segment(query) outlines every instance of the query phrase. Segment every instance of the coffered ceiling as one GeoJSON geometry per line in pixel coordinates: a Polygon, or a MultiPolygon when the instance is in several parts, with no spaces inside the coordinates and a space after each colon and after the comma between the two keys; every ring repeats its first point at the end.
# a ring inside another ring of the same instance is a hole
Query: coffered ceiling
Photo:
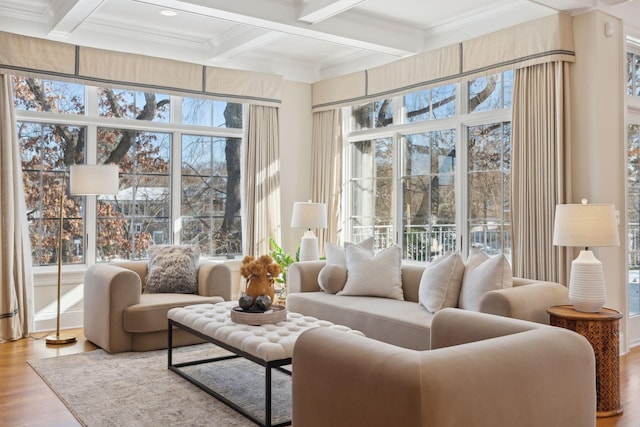
{"type": "Polygon", "coordinates": [[[627,24],[640,26],[640,1],[602,0],[0,0],[0,30],[81,45],[168,58],[202,64],[280,74],[290,80],[309,82],[383,64],[423,51],[454,43],[505,27],[564,11],[575,14],[595,8],[623,18],[627,24]]]}

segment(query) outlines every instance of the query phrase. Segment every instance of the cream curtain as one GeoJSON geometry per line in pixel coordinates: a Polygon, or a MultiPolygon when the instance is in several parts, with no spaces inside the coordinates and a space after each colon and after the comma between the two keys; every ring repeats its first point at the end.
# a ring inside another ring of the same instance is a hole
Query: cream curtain
{"type": "Polygon", "coordinates": [[[16,125],[10,75],[0,75],[0,219],[2,223],[0,230],[0,342],[19,339],[28,336],[29,326],[32,322],[31,308],[33,301],[32,292],[33,284],[29,235],[26,223],[26,210],[22,179],[21,162],[16,132],[16,125]]]}
{"type": "Polygon", "coordinates": [[[341,132],[341,116],[339,109],[313,113],[311,181],[311,197],[314,202],[327,203],[328,225],[327,230],[319,230],[318,238],[320,255],[324,253],[324,241],[336,242],[339,229],[340,208],[340,197],[342,165],[341,132]]]}
{"type": "Polygon", "coordinates": [[[514,276],[567,283],[571,259],[566,248],[552,246],[555,205],[570,200],[569,140],[570,136],[569,119],[569,99],[568,64],[564,62],[552,62],[519,69],[515,72],[513,96],[512,145],[512,207],[513,247],[512,264],[514,276]]]}
{"type": "Polygon", "coordinates": [[[249,105],[245,130],[246,134],[244,175],[245,189],[243,197],[243,216],[245,220],[243,224],[244,254],[257,256],[269,253],[269,237],[273,237],[275,241],[280,241],[281,230],[280,209],[280,170],[278,109],[273,107],[249,105]]]}

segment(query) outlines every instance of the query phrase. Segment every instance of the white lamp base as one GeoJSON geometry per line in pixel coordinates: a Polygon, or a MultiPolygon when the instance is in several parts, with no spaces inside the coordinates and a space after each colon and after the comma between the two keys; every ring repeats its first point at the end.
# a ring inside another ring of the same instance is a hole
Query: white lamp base
{"type": "Polygon", "coordinates": [[[319,259],[318,242],[317,238],[311,230],[307,230],[300,242],[299,261],[313,261],[319,259]]]}
{"type": "Polygon", "coordinates": [[[599,312],[605,303],[606,299],[606,291],[604,283],[604,276],[602,264],[594,255],[592,251],[588,250],[582,250],[577,258],[572,261],[570,278],[569,293],[569,300],[573,305],[575,310],[583,312],[599,312]]]}

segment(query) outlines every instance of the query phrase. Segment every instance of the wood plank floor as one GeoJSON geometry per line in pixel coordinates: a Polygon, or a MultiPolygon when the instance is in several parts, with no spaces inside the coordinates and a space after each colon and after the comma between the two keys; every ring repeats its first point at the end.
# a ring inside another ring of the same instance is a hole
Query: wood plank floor
{"type": "MultiPolygon", "coordinates": [[[[79,426],[78,422],[65,406],[31,368],[25,361],[89,351],[97,347],[85,340],[81,329],[69,330],[79,338],[76,343],[58,346],[47,345],[44,340],[31,338],[8,343],[0,344],[0,426],[41,426],[45,427],[54,426],[58,427],[79,426]]],[[[637,347],[621,358],[621,399],[624,410],[623,415],[607,418],[598,418],[596,427],[640,427],[640,363],[640,347],[637,347]]]]}

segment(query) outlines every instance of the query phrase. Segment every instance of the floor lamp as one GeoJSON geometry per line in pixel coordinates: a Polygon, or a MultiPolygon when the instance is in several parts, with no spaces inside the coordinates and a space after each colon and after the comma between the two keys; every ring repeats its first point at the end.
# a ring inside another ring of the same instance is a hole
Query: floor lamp
{"type": "MultiPolygon", "coordinates": [[[[118,166],[114,164],[106,165],[71,165],[69,172],[69,191],[70,195],[93,195],[116,194],[119,188],[118,166]]],[[[62,252],[65,187],[66,175],[62,183],[59,202],[60,206],[58,237],[57,291],[57,306],[56,335],[46,337],[46,344],[68,344],[76,341],[76,336],[71,333],[60,333],[61,307],[61,286],[62,252]]]]}
{"type": "Polygon", "coordinates": [[[327,228],[327,211],[326,204],[322,203],[314,203],[310,202],[295,202],[293,207],[291,227],[296,228],[303,228],[307,229],[301,240],[300,246],[299,257],[299,261],[310,261],[319,259],[318,246],[317,238],[311,229],[314,228],[327,228]]]}
{"type": "Polygon", "coordinates": [[[599,312],[606,300],[606,291],[602,264],[588,247],[609,246],[619,246],[619,240],[617,222],[614,206],[610,204],[588,204],[584,198],[581,204],[565,204],[556,206],[554,229],[553,244],[557,246],[583,247],[578,257],[572,261],[571,267],[569,289],[569,299],[575,310],[583,312],[599,312]]]}

